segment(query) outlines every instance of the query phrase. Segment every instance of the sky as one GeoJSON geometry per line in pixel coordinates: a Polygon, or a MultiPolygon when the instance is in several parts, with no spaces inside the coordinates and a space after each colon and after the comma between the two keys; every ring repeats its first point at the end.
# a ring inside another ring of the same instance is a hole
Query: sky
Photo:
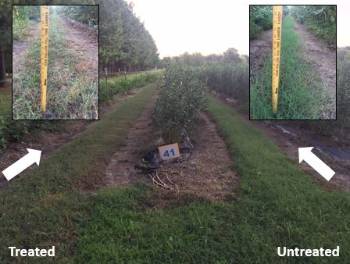
{"type": "Polygon", "coordinates": [[[279,4],[282,2],[287,5],[296,4],[337,4],[338,15],[338,47],[350,46],[350,32],[349,28],[350,22],[350,1],[346,0],[297,0],[291,1],[257,0],[253,1],[247,0],[126,0],[128,3],[132,2],[134,7],[134,12],[141,20],[154,39],[161,57],[182,55],[185,51],[189,53],[199,52],[205,55],[214,53],[220,54],[229,48],[236,48],[240,54],[249,54],[249,4],[279,4]]]}

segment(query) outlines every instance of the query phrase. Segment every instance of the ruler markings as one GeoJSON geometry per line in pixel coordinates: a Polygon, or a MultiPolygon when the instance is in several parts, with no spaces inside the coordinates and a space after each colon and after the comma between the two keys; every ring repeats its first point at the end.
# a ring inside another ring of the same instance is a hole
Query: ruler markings
{"type": "Polygon", "coordinates": [[[278,108],[278,97],[279,89],[280,69],[281,44],[281,35],[282,17],[282,13],[283,7],[281,6],[273,6],[273,18],[272,51],[272,109],[274,113],[276,113],[278,108]]]}

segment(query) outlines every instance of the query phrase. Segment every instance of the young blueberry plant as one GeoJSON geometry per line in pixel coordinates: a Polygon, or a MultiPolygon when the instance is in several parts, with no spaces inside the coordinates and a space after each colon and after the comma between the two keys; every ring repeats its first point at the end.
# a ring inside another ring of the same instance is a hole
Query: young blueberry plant
{"type": "Polygon", "coordinates": [[[165,74],[164,84],[161,90],[160,95],[157,101],[155,109],[154,118],[157,126],[161,129],[163,138],[168,143],[176,142],[181,140],[181,135],[183,131],[190,132],[195,125],[199,112],[206,108],[206,92],[204,83],[200,78],[200,70],[193,67],[186,66],[182,64],[173,64],[168,67],[165,74]]]}

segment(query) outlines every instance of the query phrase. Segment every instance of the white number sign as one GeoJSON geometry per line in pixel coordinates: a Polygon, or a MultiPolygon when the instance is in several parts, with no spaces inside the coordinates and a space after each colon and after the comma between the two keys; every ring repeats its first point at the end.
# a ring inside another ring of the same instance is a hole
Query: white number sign
{"type": "Polygon", "coordinates": [[[174,144],[166,145],[158,147],[159,153],[162,160],[169,160],[171,159],[180,157],[179,147],[177,143],[174,144]]]}

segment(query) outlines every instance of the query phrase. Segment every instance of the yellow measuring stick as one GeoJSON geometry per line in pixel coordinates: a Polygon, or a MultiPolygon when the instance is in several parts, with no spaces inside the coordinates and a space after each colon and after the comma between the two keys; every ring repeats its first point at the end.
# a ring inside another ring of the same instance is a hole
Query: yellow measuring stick
{"type": "Polygon", "coordinates": [[[40,15],[41,19],[40,24],[40,37],[41,41],[40,56],[40,67],[41,87],[41,110],[42,112],[46,112],[47,92],[47,82],[48,60],[48,17],[49,13],[48,6],[41,6],[40,9],[40,15]]]}
{"type": "Polygon", "coordinates": [[[278,103],[279,86],[280,72],[280,67],[281,45],[281,35],[282,21],[282,17],[283,7],[281,6],[273,6],[273,17],[272,52],[272,107],[273,113],[277,113],[278,103]]]}

